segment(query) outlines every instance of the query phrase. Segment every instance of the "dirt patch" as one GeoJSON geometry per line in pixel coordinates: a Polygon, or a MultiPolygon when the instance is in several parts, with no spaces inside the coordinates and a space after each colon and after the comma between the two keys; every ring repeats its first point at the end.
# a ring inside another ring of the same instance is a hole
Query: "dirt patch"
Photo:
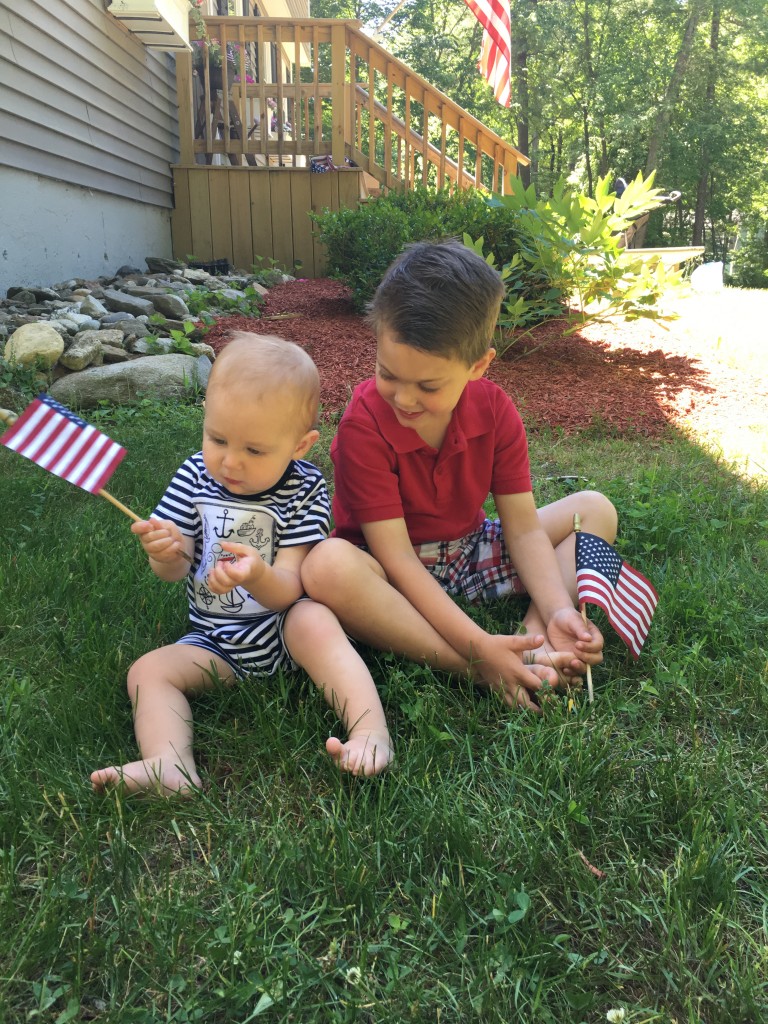
{"type": "MultiPolygon", "coordinates": [[[[593,326],[566,337],[564,323],[545,323],[491,365],[488,376],[502,386],[519,406],[529,429],[545,425],[558,426],[570,434],[598,422],[613,432],[658,437],[669,424],[689,423],[699,415],[711,415],[714,408],[727,418],[743,414],[746,378],[735,369],[728,373],[720,366],[689,355],[690,343],[674,323],[669,330],[649,321],[593,326]]],[[[356,384],[372,374],[375,354],[374,337],[362,318],[352,310],[345,285],[324,278],[285,283],[270,290],[264,314],[281,318],[258,322],[237,316],[223,319],[211,329],[205,340],[218,351],[225,343],[230,332],[237,329],[268,331],[302,344],[319,367],[324,415],[331,416],[343,408],[356,384]]]]}

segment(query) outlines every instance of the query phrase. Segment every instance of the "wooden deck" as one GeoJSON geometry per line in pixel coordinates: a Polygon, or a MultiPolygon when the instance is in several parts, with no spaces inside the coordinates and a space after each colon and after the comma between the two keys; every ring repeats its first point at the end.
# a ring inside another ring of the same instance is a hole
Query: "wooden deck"
{"type": "Polygon", "coordinates": [[[193,42],[193,53],[177,56],[177,93],[180,121],[180,160],[173,170],[176,209],[172,219],[173,251],[178,258],[191,254],[202,260],[228,258],[234,265],[247,267],[259,257],[276,260],[289,269],[299,260],[307,276],[323,273],[323,256],[313,236],[308,212],[354,206],[374,189],[426,186],[475,187],[503,194],[526,157],[360,31],[360,22],[337,19],[303,19],[206,17],[208,40],[193,42]],[[340,170],[311,174],[311,160],[328,155],[340,170]],[[218,68],[209,61],[209,50],[230,56],[218,68]]]}

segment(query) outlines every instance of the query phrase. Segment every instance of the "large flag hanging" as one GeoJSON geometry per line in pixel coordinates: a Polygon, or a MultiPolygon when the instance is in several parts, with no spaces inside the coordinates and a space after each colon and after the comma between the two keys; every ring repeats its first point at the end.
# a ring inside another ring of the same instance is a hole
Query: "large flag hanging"
{"type": "Polygon", "coordinates": [[[510,107],[511,39],[511,28],[509,0],[464,0],[467,5],[484,28],[481,57],[477,67],[492,87],[496,100],[503,106],[510,107]]]}
{"type": "Polygon", "coordinates": [[[26,457],[48,471],[92,493],[99,493],[126,454],[126,450],[46,394],[41,394],[24,411],[12,426],[0,438],[0,443],[26,457]]]}
{"type": "Polygon", "coordinates": [[[576,568],[578,602],[589,602],[597,605],[604,610],[612,626],[628,646],[634,658],[638,658],[649,629],[652,616],[658,600],[658,594],[649,580],[623,560],[613,547],[601,538],[588,533],[576,532],[576,568]]]}

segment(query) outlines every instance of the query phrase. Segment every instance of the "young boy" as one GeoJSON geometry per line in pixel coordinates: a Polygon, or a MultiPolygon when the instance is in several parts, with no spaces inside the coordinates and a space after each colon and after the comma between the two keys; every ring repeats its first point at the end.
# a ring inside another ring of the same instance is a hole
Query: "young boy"
{"type": "Polygon", "coordinates": [[[613,542],[616,529],[615,509],[605,497],[592,491],[575,494],[537,511],[533,499],[525,433],[518,411],[501,389],[483,377],[495,354],[491,342],[504,291],[500,275],[468,247],[454,242],[412,244],[389,268],[372,301],[369,317],[377,337],[376,376],[358,386],[342,418],[331,450],[335,474],[335,537],[314,548],[301,568],[306,593],[334,610],[347,633],[373,646],[395,651],[439,669],[467,673],[478,683],[501,690],[507,703],[537,709],[534,695],[545,682],[556,686],[561,675],[574,676],[602,660],[602,637],[592,623],[585,624],[576,608],[573,516],[578,511],[583,529],[613,542]],[[525,635],[488,635],[451,600],[452,595],[477,600],[528,592],[532,601],[523,623],[525,635]],[[491,492],[500,520],[487,521],[481,506],[491,492]]]}
{"type": "Polygon", "coordinates": [[[349,733],[346,744],[332,737],[325,747],[341,768],[361,776],[380,772],[393,756],[384,714],[373,680],[329,609],[302,598],[301,564],[314,544],[328,536],[330,514],[327,491],[320,471],[303,459],[319,436],[313,426],[318,412],[319,380],[315,364],[301,348],[280,338],[243,334],[235,336],[215,361],[207,389],[202,450],[182,464],[150,519],[133,525],[155,574],[168,582],[186,578],[191,630],[175,644],[148,652],[130,668],[127,680],[141,760],[97,770],[90,777],[97,792],[122,782],[129,791],[150,791],[166,795],[189,792],[201,784],[192,752],[193,731],[187,695],[213,686],[214,677],[229,685],[243,675],[303,667],[337,712],[349,733]]]}

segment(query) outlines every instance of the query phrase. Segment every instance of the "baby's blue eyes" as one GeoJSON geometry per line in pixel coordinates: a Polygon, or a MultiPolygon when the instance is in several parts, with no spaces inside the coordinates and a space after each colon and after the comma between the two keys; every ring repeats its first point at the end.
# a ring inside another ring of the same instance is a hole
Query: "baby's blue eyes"
{"type": "MultiPolygon", "coordinates": [[[[224,439],[211,437],[210,440],[213,445],[221,447],[225,447],[227,445],[227,441],[224,439]]],[[[245,449],[249,455],[256,456],[260,456],[264,454],[261,450],[250,448],[245,449]]]]}

